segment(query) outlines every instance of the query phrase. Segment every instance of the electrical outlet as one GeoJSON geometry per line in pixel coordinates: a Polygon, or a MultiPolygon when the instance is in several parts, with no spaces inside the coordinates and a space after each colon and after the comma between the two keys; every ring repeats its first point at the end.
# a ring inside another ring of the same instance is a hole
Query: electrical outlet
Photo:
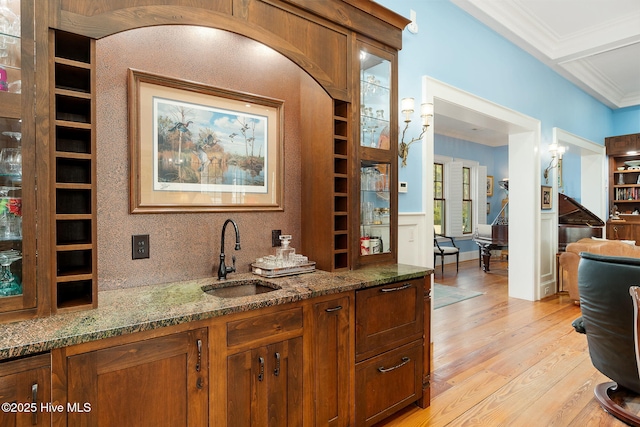
{"type": "Polygon", "coordinates": [[[279,238],[282,233],[281,230],[272,230],[272,247],[276,247],[281,246],[281,242],[279,238]]]}
{"type": "Polygon", "coordinates": [[[132,260],[138,259],[142,259],[149,258],[149,234],[145,235],[132,235],[132,260]]]}
{"type": "Polygon", "coordinates": [[[544,296],[548,296],[550,293],[550,287],[548,286],[547,285],[544,289],[544,296]]]}

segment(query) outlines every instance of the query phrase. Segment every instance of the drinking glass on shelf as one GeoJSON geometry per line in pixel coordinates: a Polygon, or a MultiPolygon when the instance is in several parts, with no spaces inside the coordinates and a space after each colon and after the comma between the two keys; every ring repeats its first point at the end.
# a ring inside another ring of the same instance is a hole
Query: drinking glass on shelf
{"type": "Polygon", "coordinates": [[[19,280],[11,272],[10,266],[13,262],[22,258],[21,252],[12,249],[10,250],[0,252],[0,296],[7,296],[18,295],[22,293],[22,287],[19,280]]]}
{"type": "Polygon", "coordinates": [[[0,240],[17,240],[21,239],[22,233],[22,224],[21,197],[9,197],[9,192],[19,190],[19,187],[0,186],[0,240]]]}
{"type": "Polygon", "coordinates": [[[0,169],[3,173],[11,175],[22,175],[22,163],[21,148],[3,148],[0,152],[0,169]]]}
{"type": "Polygon", "coordinates": [[[20,36],[20,20],[18,16],[9,8],[9,0],[0,0],[0,33],[16,36],[20,36]]]}

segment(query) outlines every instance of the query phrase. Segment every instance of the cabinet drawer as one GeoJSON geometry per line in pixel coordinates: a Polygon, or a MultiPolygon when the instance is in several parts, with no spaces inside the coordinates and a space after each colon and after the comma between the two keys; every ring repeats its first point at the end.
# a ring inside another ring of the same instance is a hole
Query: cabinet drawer
{"type": "Polygon", "coordinates": [[[259,315],[227,323],[227,345],[231,346],[243,344],[259,339],[267,337],[273,337],[279,334],[297,330],[303,328],[303,312],[301,307],[268,314],[259,315]]]}
{"type": "Polygon", "coordinates": [[[373,424],[422,397],[422,341],[417,341],[357,364],[356,369],[356,426],[369,426],[373,424]]]}
{"type": "Polygon", "coordinates": [[[425,279],[408,280],[358,291],[356,295],[356,360],[360,361],[398,346],[421,338],[423,333],[423,310],[425,279]]]}

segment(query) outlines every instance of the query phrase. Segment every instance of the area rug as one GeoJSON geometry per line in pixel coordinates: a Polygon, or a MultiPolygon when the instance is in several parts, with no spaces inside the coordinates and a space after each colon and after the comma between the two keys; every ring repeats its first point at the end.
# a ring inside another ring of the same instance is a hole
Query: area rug
{"type": "Polygon", "coordinates": [[[436,309],[462,301],[468,299],[483,295],[483,293],[460,288],[442,285],[434,282],[433,293],[433,299],[434,309],[436,309]]]}

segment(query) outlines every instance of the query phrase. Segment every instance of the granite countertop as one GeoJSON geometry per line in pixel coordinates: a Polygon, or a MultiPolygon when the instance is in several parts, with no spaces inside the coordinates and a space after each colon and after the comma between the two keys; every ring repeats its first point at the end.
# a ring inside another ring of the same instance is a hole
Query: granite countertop
{"type": "Polygon", "coordinates": [[[321,271],[280,278],[267,279],[248,273],[230,274],[228,281],[259,278],[275,284],[282,288],[271,292],[246,297],[220,298],[202,292],[202,286],[219,284],[216,278],[210,278],[105,291],[98,294],[98,308],[0,325],[0,360],[37,353],[53,349],[125,334],[143,331],[240,312],[293,302],[325,295],[386,284],[401,280],[407,280],[431,274],[432,269],[398,264],[366,267],[358,270],[332,273],[321,271]]]}

